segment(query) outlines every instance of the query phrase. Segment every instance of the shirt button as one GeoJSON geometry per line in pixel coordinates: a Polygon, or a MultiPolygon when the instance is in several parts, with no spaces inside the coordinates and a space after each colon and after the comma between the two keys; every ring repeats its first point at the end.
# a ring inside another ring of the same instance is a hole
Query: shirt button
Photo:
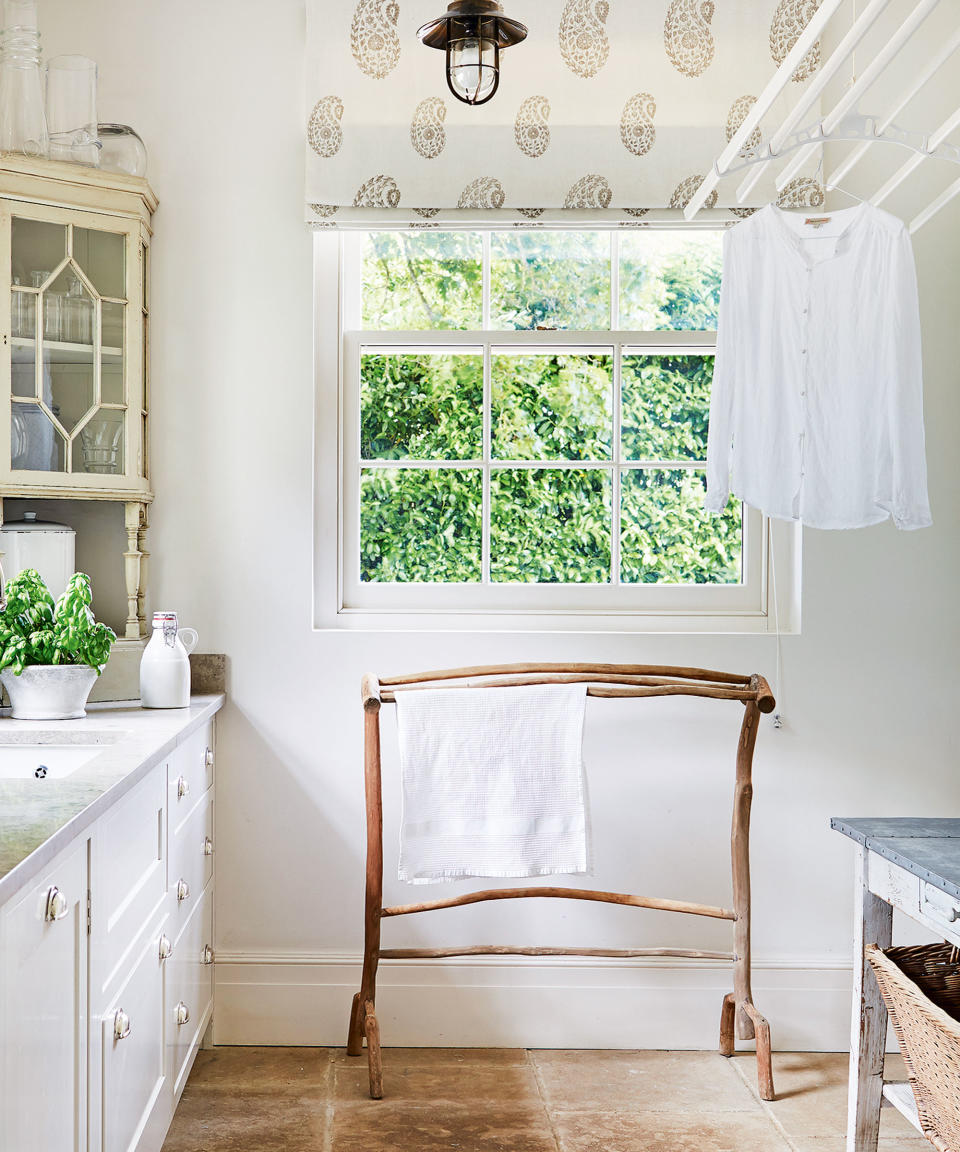
{"type": "Polygon", "coordinates": [[[803,397],[807,396],[806,395],[806,390],[801,390],[800,392],[800,396],[803,397]]]}
{"type": "Polygon", "coordinates": [[[801,354],[805,355],[807,353],[807,349],[806,348],[802,348],[801,350],[801,354]]]}

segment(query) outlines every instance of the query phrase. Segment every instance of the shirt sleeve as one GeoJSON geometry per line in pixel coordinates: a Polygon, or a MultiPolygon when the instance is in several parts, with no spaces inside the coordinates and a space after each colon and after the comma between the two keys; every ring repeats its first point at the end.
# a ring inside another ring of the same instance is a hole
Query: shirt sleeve
{"type": "Polygon", "coordinates": [[[733,437],[733,403],[736,374],[735,361],[736,322],[734,317],[736,296],[744,289],[740,282],[741,261],[737,251],[739,246],[735,228],[727,231],[723,238],[723,264],[717,336],[717,347],[711,391],[707,457],[707,491],[704,506],[711,512],[721,513],[725,510],[729,497],[730,474],[733,437]]]}
{"type": "Polygon", "coordinates": [[[912,247],[908,231],[905,227],[899,236],[895,255],[894,282],[895,307],[891,334],[894,376],[891,389],[887,417],[892,470],[893,504],[892,512],[896,526],[901,529],[913,529],[929,526],[932,521],[928,502],[923,415],[921,334],[916,272],[912,247]]]}

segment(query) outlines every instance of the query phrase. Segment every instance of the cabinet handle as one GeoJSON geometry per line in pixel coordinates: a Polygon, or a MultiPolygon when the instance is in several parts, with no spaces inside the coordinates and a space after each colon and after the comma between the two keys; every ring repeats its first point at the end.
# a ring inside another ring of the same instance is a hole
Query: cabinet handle
{"type": "Polygon", "coordinates": [[[189,898],[190,892],[189,886],[185,879],[181,878],[177,883],[176,893],[178,902],[182,902],[188,898],[189,898]]]}
{"type": "Polygon", "coordinates": [[[204,763],[206,767],[211,768],[214,766],[215,757],[212,748],[206,746],[204,757],[204,763]]]}
{"type": "Polygon", "coordinates": [[[190,790],[188,781],[181,774],[177,781],[177,796],[178,800],[183,798],[188,795],[190,790]]]}
{"type": "Polygon", "coordinates": [[[161,934],[159,941],[159,958],[161,961],[169,958],[172,954],[173,949],[171,941],[165,934],[161,934]]]}
{"type": "Polygon", "coordinates": [[[205,965],[213,964],[214,960],[214,949],[207,943],[203,948],[201,955],[201,963],[205,965]]]}
{"type": "Polygon", "coordinates": [[[212,839],[208,836],[204,838],[203,845],[203,856],[212,856],[214,851],[212,839]]]}
{"type": "Polygon", "coordinates": [[[113,1032],[115,1040],[123,1040],[129,1036],[131,1029],[129,1018],[127,1014],[122,1009],[118,1009],[115,1014],[113,1032]]]}
{"type": "Polygon", "coordinates": [[[176,1006],[175,1011],[176,1024],[181,1025],[186,1024],[190,1018],[189,1008],[181,999],[176,1006]]]}
{"type": "Polygon", "coordinates": [[[47,923],[63,919],[69,914],[69,903],[66,896],[55,885],[48,890],[46,898],[44,919],[47,923]]]}

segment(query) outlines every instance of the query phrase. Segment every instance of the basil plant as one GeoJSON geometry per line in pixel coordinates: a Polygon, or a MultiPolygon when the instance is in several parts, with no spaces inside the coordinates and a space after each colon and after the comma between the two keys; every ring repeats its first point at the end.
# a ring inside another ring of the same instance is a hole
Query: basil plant
{"type": "Polygon", "coordinates": [[[75,573],[62,596],[55,602],[38,572],[33,569],[24,569],[6,587],[6,603],[0,614],[0,671],[9,669],[19,676],[29,665],[88,665],[100,672],[106,663],[117,636],[111,628],[95,621],[91,608],[92,594],[90,577],[83,573],[75,573]]]}

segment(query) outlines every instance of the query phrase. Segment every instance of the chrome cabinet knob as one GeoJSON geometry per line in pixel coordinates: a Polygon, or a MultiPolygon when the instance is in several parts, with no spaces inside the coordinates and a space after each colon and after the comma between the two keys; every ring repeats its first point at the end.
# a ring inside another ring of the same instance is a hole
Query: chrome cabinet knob
{"type": "Polygon", "coordinates": [[[169,938],[166,934],[161,934],[159,941],[159,959],[162,961],[168,959],[172,954],[173,949],[172,944],[169,938]]]}
{"type": "Polygon", "coordinates": [[[175,1017],[177,1025],[184,1025],[189,1021],[190,1017],[189,1007],[181,1000],[177,1004],[175,1010],[175,1017]]]}
{"type": "Polygon", "coordinates": [[[113,1032],[115,1040],[123,1040],[129,1036],[131,1029],[129,1017],[121,1008],[115,1011],[113,1032]]]}
{"type": "Polygon", "coordinates": [[[205,965],[213,964],[214,960],[214,949],[207,943],[203,948],[201,954],[201,963],[205,965]]]}
{"type": "Polygon", "coordinates": [[[45,921],[51,922],[65,918],[69,912],[69,903],[66,896],[56,886],[52,886],[47,892],[44,917],[45,921]]]}
{"type": "Polygon", "coordinates": [[[212,856],[214,851],[212,839],[208,836],[205,836],[203,843],[203,856],[212,856]]]}
{"type": "Polygon", "coordinates": [[[206,746],[204,757],[204,762],[206,767],[213,767],[215,758],[212,748],[206,746]]]}
{"type": "Polygon", "coordinates": [[[182,775],[178,777],[177,784],[177,796],[178,800],[183,798],[188,795],[190,790],[188,781],[182,775]]]}
{"type": "Polygon", "coordinates": [[[189,898],[190,892],[189,885],[185,879],[182,878],[178,880],[176,890],[177,898],[178,902],[182,902],[188,898],[189,898]]]}

